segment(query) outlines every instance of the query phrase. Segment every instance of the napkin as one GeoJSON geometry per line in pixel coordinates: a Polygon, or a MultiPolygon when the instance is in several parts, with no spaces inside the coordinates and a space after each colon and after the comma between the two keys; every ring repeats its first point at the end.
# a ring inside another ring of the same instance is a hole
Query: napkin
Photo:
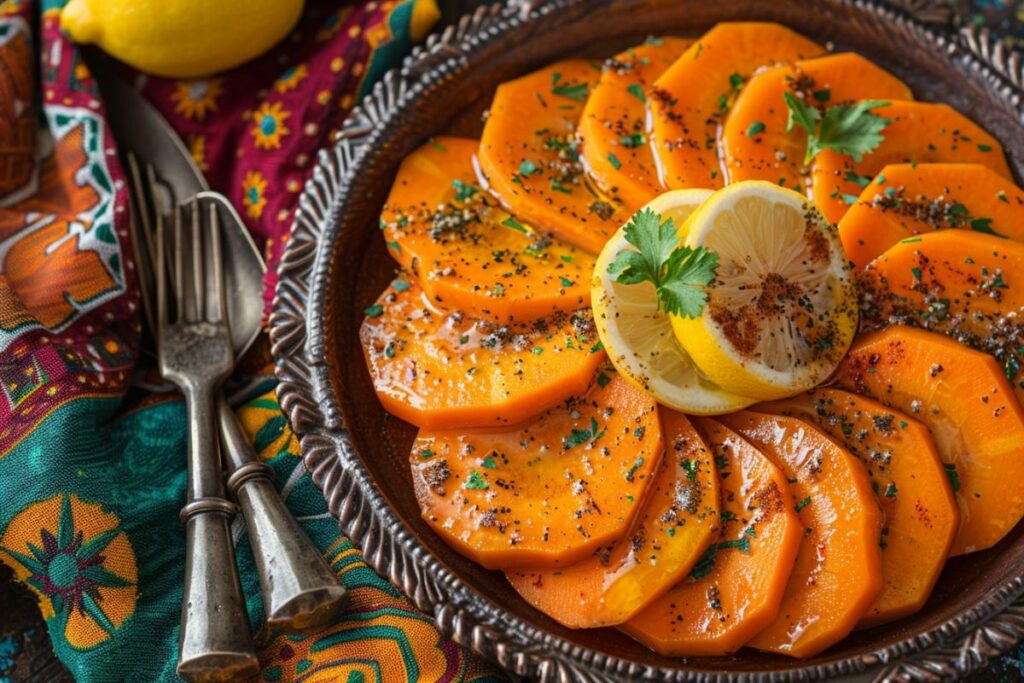
{"type": "MultiPolygon", "coordinates": [[[[184,535],[177,514],[185,499],[186,422],[182,400],[161,381],[140,349],[141,311],[128,233],[127,190],[96,86],[76,47],[60,31],[61,0],[7,0],[0,3],[0,501],[0,558],[37,596],[57,656],[79,681],[173,681],[176,662],[184,564],[184,535]]],[[[299,194],[317,155],[363,92],[404,56],[438,16],[433,0],[372,1],[347,4],[311,0],[295,33],[262,57],[233,71],[203,80],[179,81],[136,76],[135,82],[178,130],[213,187],[230,198],[265,251],[270,268],[265,290],[251,295],[272,297],[273,273],[299,194]]],[[[232,386],[239,416],[261,459],[272,467],[286,502],[350,592],[350,606],[331,628],[301,636],[273,633],[264,628],[257,576],[241,519],[232,525],[242,583],[259,649],[262,681],[465,681],[497,679],[496,672],[438,634],[431,618],[414,610],[395,588],[371,570],[339,528],[302,465],[298,444],[277,404],[265,337],[249,354],[232,386]]]]}

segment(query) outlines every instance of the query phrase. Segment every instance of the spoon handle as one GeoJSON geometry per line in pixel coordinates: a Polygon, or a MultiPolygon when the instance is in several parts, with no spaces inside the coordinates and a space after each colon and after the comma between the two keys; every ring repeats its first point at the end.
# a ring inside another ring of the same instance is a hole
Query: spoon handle
{"type": "Polygon", "coordinates": [[[327,625],[341,611],[347,593],[318,550],[309,539],[285,505],[272,480],[273,471],[257,458],[234,414],[222,394],[218,401],[218,417],[226,470],[230,475],[226,486],[239,505],[248,528],[251,547],[255,558],[268,623],[271,627],[294,631],[303,631],[327,625]]]}

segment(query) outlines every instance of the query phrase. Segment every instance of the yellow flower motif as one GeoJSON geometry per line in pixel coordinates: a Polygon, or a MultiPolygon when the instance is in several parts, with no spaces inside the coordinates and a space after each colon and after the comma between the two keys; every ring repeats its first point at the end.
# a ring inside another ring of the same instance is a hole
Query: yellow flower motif
{"type": "Polygon", "coordinates": [[[305,64],[291,67],[287,70],[275,81],[274,86],[278,93],[282,93],[296,89],[301,81],[308,77],[309,73],[305,64]]]}
{"type": "Polygon", "coordinates": [[[198,121],[203,120],[207,114],[218,109],[216,98],[223,93],[222,79],[200,79],[198,80],[177,82],[175,91],[171,97],[175,104],[175,112],[198,121]]]}
{"type": "Polygon", "coordinates": [[[327,16],[315,35],[316,42],[324,42],[331,39],[340,29],[345,21],[353,11],[354,7],[349,6],[327,16]]]}
{"type": "Polygon", "coordinates": [[[205,135],[195,135],[190,137],[189,142],[190,152],[196,165],[201,171],[208,171],[208,165],[206,155],[206,139],[205,135]]]}
{"type": "Polygon", "coordinates": [[[71,647],[81,650],[91,648],[108,640],[134,611],[137,597],[137,568],[135,555],[126,535],[120,528],[120,519],[97,504],[84,501],[73,494],[58,494],[54,497],[31,504],[13,517],[0,540],[0,559],[12,567],[17,578],[25,583],[39,595],[43,616],[51,621],[51,632],[60,628],[71,647]]]}
{"type": "Polygon", "coordinates": [[[266,203],[265,190],[266,192],[267,182],[263,175],[257,171],[247,171],[243,180],[243,194],[242,201],[248,216],[252,218],[258,218],[261,216],[266,203]]]}
{"type": "Polygon", "coordinates": [[[290,130],[284,125],[284,121],[291,116],[290,112],[283,111],[280,103],[270,103],[264,102],[253,115],[253,125],[251,131],[254,138],[254,143],[257,148],[264,149],[276,149],[280,147],[281,139],[289,134],[290,130]]]}

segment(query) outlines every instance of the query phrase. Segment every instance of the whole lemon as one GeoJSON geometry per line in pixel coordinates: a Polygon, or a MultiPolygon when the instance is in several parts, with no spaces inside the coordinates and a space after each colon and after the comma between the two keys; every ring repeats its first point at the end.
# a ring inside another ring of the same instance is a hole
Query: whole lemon
{"type": "Polygon", "coordinates": [[[283,38],[297,23],[303,7],[303,0],[69,0],[61,15],[62,25],[75,42],[97,44],[110,54],[147,73],[174,78],[196,78],[229,69],[245,62],[267,50],[283,38]]]}

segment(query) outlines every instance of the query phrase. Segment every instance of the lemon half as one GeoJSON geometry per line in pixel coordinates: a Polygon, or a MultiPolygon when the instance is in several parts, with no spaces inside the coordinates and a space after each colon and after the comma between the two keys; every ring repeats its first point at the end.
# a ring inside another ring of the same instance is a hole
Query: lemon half
{"type": "Polygon", "coordinates": [[[700,316],[690,319],[671,316],[676,336],[702,372],[729,391],[762,399],[780,398],[810,389],[828,378],[848,349],[856,330],[858,315],[854,284],[836,230],[803,195],[764,181],[747,181],[728,186],[699,207],[688,220],[686,244],[694,248],[703,246],[719,255],[716,278],[705,288],[709,298],[700,316]]]}
{"type": "MultiPolygon", "coordinates": [[[[659,403],[685,413],[708,415],[732,412],[752,404],[755,400],[725,391],[703,376],[677,341],[669,317],[659,310],[654,285],[649,282],[627,285],[615,281],[608,273],[608,267],[620,251],[634,248],[625,238],[624,229],[620,228],[604,247],[596,264],[592,284],[592,306],[599,335],[609,357],[621,375],[638,388],[653,395],[659,403]]],[[[711,190],[688,189],[669,192],[661,195],[645,206],[665,219],[672,218],[675,225],[681,227],[698,206],[712,195],[711,190]]]]}

